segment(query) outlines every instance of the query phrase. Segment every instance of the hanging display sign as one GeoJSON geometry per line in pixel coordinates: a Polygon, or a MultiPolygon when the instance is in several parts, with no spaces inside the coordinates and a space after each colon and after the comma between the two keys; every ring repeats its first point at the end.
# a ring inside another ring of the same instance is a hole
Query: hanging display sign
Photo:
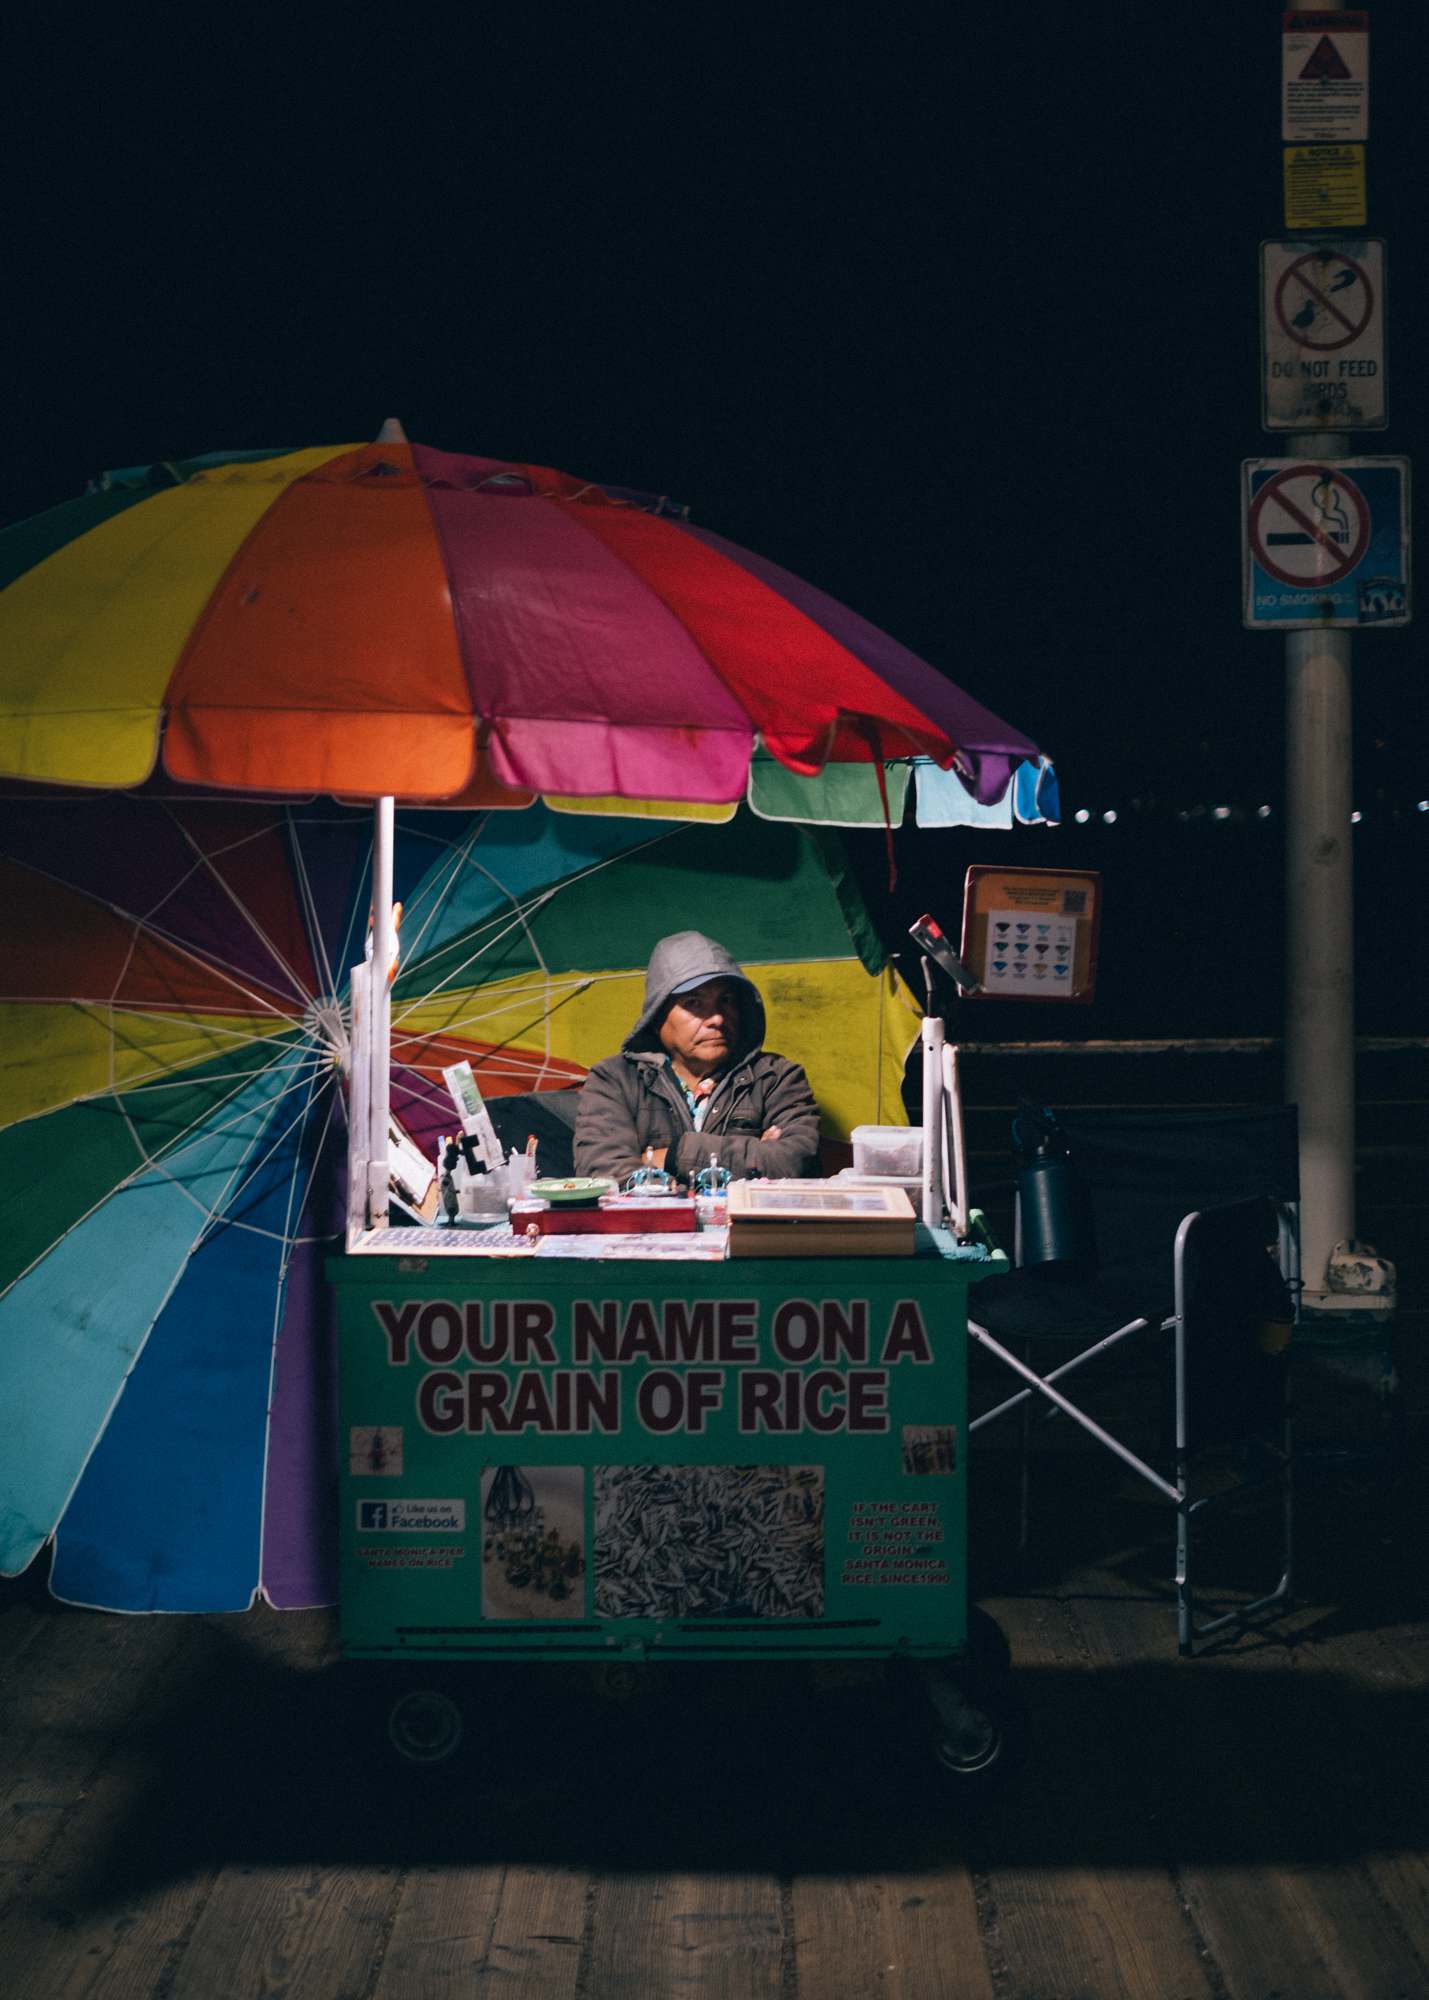
{"type": "Polygon", "coordinates": [[[1284,215],[1286,229],[1323,231],[1363,229],[1367,220],[1365,149],[1361,143],[1341,145],[1315,144],[1284,147],[1284,215]]]}
{"type": "Polygon", "coordinates": [[[1244,621],[1247,626],[1277,628],[1399,626],[1409,621],[1408,460],[1361,457],[1326,463],[1302,459],[1255,459],[1242,463],[1244,621]]]}
{"type": "Polygon", "coordinates": [[[1287,143],[1361,141],[1368,137],[1369,16],[1366,10],[1314,10],[1287,11],[1282,18],[1282,138],[1287,143]]]}
{"type": "Polygon", "coordinates": [[[1268,241],[1261,244],[1263,428],[1269,430],[1378,429],[1386,423],[1384,352],[1385,293],[1383,240],[1341,240],[1314,245],[1299,241],[1268,241]]]}
{"type": "Polygon", "coordinates": [[[1100,874],[1095,871],[1048,870],[977,865],[967,870],[960,955],[980,984],[967,998],[1090,1002],[1094,997],[1100,912],[1100,874]]]}

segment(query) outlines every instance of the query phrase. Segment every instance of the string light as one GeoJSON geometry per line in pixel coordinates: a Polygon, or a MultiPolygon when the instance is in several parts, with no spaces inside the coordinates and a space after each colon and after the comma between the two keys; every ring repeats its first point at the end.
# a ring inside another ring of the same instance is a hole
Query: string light
{"type": "MultiPolygon", "coordinates": [[[[1221,803],[1177,807],[1168,802],[1152,799],[1133,798],[1125,806],[1101,808],[1079,807],[1067,814],[1067,821],[1083,828],[1096,823],[1107,827],[1118,826],[1128,814],[1143,820],[1174,819],[1184,825],[1207,820],[1219,824],[1269,823],[1276,818],[1283,808],[1264,802],[1253,805],[1221,803]]],[[[1402,821],[1410,814],[1429,816],[1429,798],[1395,803],[1377,795],[1370,809],[1352,808],[1348,823],[1359,826],[1373,819],[1379,826],[1402,821]]]]}

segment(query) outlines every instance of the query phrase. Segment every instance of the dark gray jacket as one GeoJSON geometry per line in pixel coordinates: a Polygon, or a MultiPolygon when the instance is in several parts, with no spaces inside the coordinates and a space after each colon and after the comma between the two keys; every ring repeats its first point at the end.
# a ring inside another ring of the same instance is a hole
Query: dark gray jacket
{"type": "Polygon", "coordinates": [[[595,1064],[582,1088],[575,1129],[574,1160],[578,1175],[608,1175],[623,1183],[648,1147],[666,1147],[666,1170],[687,1181],[715,1155],[734,1177],[794,1178],[817,1171],[819,1111],[802,1067],[762,1047],[766,1017],[761,994],[730,955],[714,941],[693,930],[662,939],[650,959],[641,1015],[619,1054],[595,1064]],[[699,1132],[658,1037],[658,1027],[675,986],[710,977],[729,977],[740,981],[746,998],[740,1012],[741,1040],[728,1067],[718,1079],[699,1132]],[[760,1135],[773,1124],[782,1130],[779,1140],[765,1141],[760,1135]]]}

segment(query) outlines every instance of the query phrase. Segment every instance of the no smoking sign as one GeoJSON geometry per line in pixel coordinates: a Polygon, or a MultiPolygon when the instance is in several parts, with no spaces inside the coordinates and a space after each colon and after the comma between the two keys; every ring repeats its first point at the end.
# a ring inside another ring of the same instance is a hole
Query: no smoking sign
{"type": "Polygon", "coordinates": [[[1244,622],[1251,627],[1361,627],[1409,622],[1408,531],[1408,461],[1401,458],[1356,458],[1326,463],[1300,459],[1251,459],[1243,464],[1243,555],[1245,578],[1244,622]]]}
{"type": "Polygon", "coordinates": [[[1384,245],[1381,239],[1337,240],[1333,243],[1271,241],[1261,244],[1263,385],[1263,427],[1268,430],[1377,429],[1385,425],[1384,304],[1384,245]]]}

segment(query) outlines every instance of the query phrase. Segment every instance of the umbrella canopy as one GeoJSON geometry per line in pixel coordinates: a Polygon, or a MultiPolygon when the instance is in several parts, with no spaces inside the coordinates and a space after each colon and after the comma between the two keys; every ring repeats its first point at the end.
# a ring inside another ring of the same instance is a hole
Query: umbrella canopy
{"type": "Polygon", "coordinates": [[[465,1056],[488,1094],[568,1085],[622,1039],[654,938],[697,921],[727,943],[765,988],[778,1045],[813,1071],[830,1135],[893,1116],[911,1010],[852,950],[848,905],[803,834],[768,819],[861,823],[894,817],[915,759],[941,819],[1027,793],[1020,817],[1045,814],[1047,768],[1032,743],[885,635],[799,579],[699,528],[668,503],[528,465],[457,456],[385,436],[377,445],[217,456],[107,475],[89,495],[0,535],[0,774],[22,782],[4,809],[0,866],[17,945],[1,964],[0,1148],[16,1198],[0,1266],[0,1406],[11,1412],[0,1470],[0,1570],[13,1573],[54,1537],[53,1588],[74,1601],[125,1609],[223,1609],[332,1600],[333,1351],[321,1257],[342,1231],[347,982],[373,901],[368,815],[342,802],[395,796],[447,809],[398,815],[392,892],[408,906],[392,1022],[392,1107],[419,1139],[449,1122],[437,1073],[465,1056]]]}
{"type": "MultiPolygon", "coordinates": [[[[322,1258],[341,1241],[346,1127],[341,1068],[346,966],[360,956],[370,898],[370,814],[360,809],[95,794],[0,802],[0,878],[20,948],[0,957],[0,1168],[14,1197],[0,1255],[0,1407],[9,1412],[0,1472],[0,1571],[15,1573],[54,1535],[53,1589],[67,1600],[123,1610],[239,1610],[259,1588],[280,1607],[330,1602],[334,1594],[332,1329],[322,1258]]],[[[740,813],[729,826],[649,826],[639,820],[555,814],[538,805],[523,814],[399,813],[394,887],[407,908],[393,1010],[393,1105],[409,1131],[426,1143],[454,1122],[440,1069],[466,1057],[488,1097],[571,1085],[623,1038],[639,1012],[645,960],[657,937],[698,917],[744,961],[765,992],[777,1045],[816,1076],[827,1136],[898,1116],[901,1062],[917,1016],[889,977],[872,977],[855,952],[849,910],[806,833],[740,813]]]]}
{"type": "Polygon", "coordinates": [[[0,773],[65,785],[135,786],[161,767],[183,785],[520,806],[536,793],[719,804],[744,797],[756,741],[787,770],[808,777],[830,764],[924,757],[957,771],[978,801],[997,801],[1035,746],[916,656],[811,585],[691,522],[670,503],[541,468],[388,441],[263,455],[232,454],[107,474],[96,491],[0,535],[0,773]]]}

